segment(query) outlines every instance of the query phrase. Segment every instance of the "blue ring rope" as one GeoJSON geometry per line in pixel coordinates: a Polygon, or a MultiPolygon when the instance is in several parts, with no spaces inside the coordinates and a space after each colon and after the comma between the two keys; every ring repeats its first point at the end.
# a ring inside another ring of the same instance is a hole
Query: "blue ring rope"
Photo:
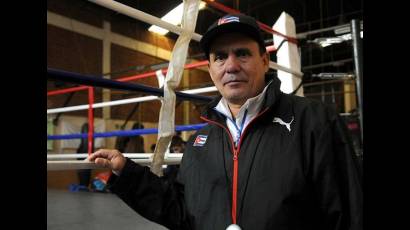
{"type": "MultiPolygon", "coordinates": [[[[159,129],[155,128],[150,128],[148,129],[141,129],[127,130],[115,131],[99,133],[94,133],[94,138],[105,138],[109,137],[126,136],[132,136],[148,134],[157,134],[159,129]]],[[[72,134],[54,135],[47,135],[47,140],[55,140],[76,139],[87,138],[89,134],[85,133],[80,133],[76,134],[72,134]]],[[[207,123],[200,123],[202,124],[176,126],[176,131],[188,131],[201,129],[203,127],[207,125],[207,123]]]]}

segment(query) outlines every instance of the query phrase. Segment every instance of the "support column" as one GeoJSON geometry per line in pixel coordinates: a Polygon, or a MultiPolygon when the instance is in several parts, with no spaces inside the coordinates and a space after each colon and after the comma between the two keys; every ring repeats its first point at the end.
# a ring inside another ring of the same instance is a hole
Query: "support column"
{"type": "Polygon", "coordinates": [[[355,67],[356,83],[356,89],[358,105],[359,117],[360,125],[361,137],[362,142],[363,140],[363,112],[362,107],[363,109],[362,92],[363,73],[362,66],[362,46],[361,42],[362,42],[360,34],[360,22],[355,19],[351,21],[351,31],[353,44],[354,60],[355,67]]]}
{"type": "MultiPolygon", "coordinates": [[[[111,72],[111,29],[110,22],[104,20],[103,25],[103,29],[104,33],[103,38],[103,47],[102,70],[103,74],[111,72]]],[[[111,121],[111,107],[103,107],[102,110],[103,115],[103,119],[105,123],[105,131],[109,131],[114,130],[114,126],[111,121]]],[[[103,87],[102,94],[102,98],[103,102],[111,101],[111,90],[103,87]]],[[[105,138],[105,147],[111,148],[115,146],[115,140],[112,138],[105,138]]],[[[104,75],[103,78],[107,79],[111,79],[111,75],[104,75]]]]}

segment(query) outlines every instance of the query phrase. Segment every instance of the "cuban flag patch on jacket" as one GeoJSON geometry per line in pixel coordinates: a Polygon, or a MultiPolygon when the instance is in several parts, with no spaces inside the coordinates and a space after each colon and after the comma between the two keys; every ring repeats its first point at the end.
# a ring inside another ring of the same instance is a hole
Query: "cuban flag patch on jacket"
{"type": "Polygon", "coordinates": [[[198,135],[195,140],[193,144],[193,146],[202,146],[206,143],[207,137],[207,135],[198,135]]]}

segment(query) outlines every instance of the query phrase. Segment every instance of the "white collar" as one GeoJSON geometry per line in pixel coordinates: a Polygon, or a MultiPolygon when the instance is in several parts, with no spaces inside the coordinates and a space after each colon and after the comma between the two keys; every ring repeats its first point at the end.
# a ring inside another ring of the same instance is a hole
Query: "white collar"
{"type": "MultiPolygon", "coordinates": [[[[258,95],[252,98],[249,98],[241,107],[237,115],[236,119],[236,123],[241,123],[245,112],[247,109],[247,117],[252,118],[258,114],[261,108],[264,97],[266,93],[266,91],[268,87],[271,83],[272,81],[267,84],[262,92],[258,95]]],[[[228,103],[226,99],[222,97],[216,107],[215,105],[215,110],[221,113],[231,120],[233,120],[232,115],[229,108],[228,103]]]]}

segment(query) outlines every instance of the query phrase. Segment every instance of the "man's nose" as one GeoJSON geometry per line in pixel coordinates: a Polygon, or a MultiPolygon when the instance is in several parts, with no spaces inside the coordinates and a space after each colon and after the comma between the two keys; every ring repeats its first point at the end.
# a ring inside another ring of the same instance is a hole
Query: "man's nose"
{"type": "Polygon", "coordinates": [[[235,73],[240,71],[241,67],[238,59],[234,54],[230,54],[227,59],[225,63],[226,67],[226,72],[231,73],[235,73]]]}

